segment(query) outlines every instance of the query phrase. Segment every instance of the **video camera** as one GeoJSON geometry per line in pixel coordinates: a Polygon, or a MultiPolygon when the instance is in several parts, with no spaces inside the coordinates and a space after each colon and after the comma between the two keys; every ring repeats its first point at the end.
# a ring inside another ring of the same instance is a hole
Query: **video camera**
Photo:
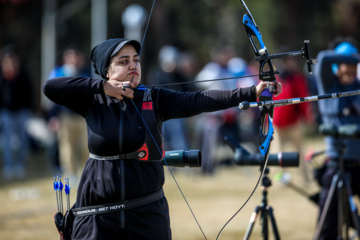
{"type": "Polygon", "coordinates": [[[187,151],[183,150],[176,150],[172,151],[166,151],[165,153],[165,157],[163,161],[163,165],[166,165],[174,167],[187,167],[185,166],[192,167],[200,167],[201,165],[201,154],[200,150],[191,150],[187,151]]]}
{"type": "MultiPolygon", "coordinates": [[[[235,158],[234,160],[236,165],[245,166],[262,166],[264,163],[264,156],[260,154],[251,154],[246,150],[235,140],[233,138],[225,137],[224,142],[230,146],[235,153],[235,158]]],[[[298,152],[280,153],[274,154],[269,154],[267,165],[269,166],[292,167],[299,167],[299,156],[298,152]]]]}
{"type": "Polygon", "coordinates": [[[334,125],[336,124],[326,123],[324,123],[319,126],[319,132],[324,135],[329,136],[337,137],[338,138],[355,139],[359,139],[360,137],[360,126],[356,124],[347,124],[339,126],[334,125]]]}

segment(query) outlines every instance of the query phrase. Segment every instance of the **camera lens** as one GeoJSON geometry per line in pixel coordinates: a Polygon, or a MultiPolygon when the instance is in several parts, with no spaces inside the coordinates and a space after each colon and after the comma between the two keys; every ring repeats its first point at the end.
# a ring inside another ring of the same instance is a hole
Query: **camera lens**
{"type": "Polygon", "coordinates": [[[191,150],[187,151],[183,150],[177,150],[173,151],[166,151],[165,153],[165,157],[162,165],[166,165],[165,162],[170,166],[175,167],[187,167],[185,166],[192,167],[200,167],[201,165],[201,154],[200,150],[191,150]]]}

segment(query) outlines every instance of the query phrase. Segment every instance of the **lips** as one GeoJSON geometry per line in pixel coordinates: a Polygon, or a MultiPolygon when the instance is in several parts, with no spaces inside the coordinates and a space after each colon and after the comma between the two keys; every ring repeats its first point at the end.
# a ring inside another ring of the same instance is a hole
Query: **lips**
{"type": "Polygon", "coordinates": [[[133,76],[134,75],[138,76],[139,75],[138,72],[134,71],[132,71],[127,75],[133,76]]]}

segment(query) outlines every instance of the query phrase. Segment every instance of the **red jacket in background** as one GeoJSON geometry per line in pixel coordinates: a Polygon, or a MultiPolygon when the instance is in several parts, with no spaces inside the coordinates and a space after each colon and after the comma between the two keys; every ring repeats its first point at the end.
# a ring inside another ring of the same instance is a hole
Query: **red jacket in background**
{"type": "MultiPolygon", "coordinates": [[[[311,105],[307,102],[304,103],[288,105],[284,106],[276,107],[274,113],[273,124],[278,127],[286,127],[292,125],[296,123],[302,119],[306,121],[310,121],[312,117],[311,105]]],[[[282,92],[279,97],[274,97],[274,100],[277,100],[291,98],[304,97],[309,96],[308,89],[305,76],[300,72],[286,72],[276,80],[282,84],[282,92]]]]}

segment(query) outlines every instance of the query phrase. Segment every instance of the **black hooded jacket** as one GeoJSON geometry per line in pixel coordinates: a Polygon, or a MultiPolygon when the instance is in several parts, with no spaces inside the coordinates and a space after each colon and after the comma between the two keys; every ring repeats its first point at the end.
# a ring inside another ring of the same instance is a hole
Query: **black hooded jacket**
{"type": "MultiPolygon", "coordinates": [[[[135,90],[135,96],[133,101],[137,107],[136,109],[130,100],[117,101],[104,94],[103,88],[104,80],[81,77],[62,77],[48,80],[44,87],[44,93],[49,99],[74,111],[86,119],[88,131],[88,146],[91,153],[102,156],[109,156],[136,151],[144,142],[145,136],[145,127],[137,110],[141,109],[142,99],[141,90],[135,90]]],[[[164,175],[162,163],[158,162],[143,163],[137,160],[118,160],[102,161],[89,159],[85,167],[79,186],[78,192],[77,207],[116,202],[140,197],[154,192],[160,189],[164,182],[164,175]]],[[[160,127],[163,122],[170,119],[190,117],[205,112],[211,112],[237,106],[242,101],[256,101],[255,86],[232,90],[213,90],[193,92],[177,92],[161,88],[152,88],[152,96],[156,120],[160,127]]]]}

